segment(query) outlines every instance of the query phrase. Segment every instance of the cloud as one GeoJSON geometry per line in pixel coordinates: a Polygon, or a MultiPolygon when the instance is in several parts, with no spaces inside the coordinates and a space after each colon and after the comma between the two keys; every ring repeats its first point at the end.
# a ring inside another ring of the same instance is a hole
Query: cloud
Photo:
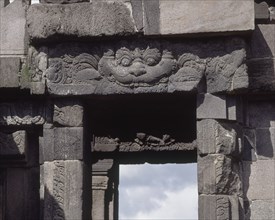
{"type": "Polygon", "coordinates": [[[146,164],[144,165],[124,165],[120,167],[120,177],[119,200],[120,210],[119,212],[121,220],[138,219],[198,219],[198,203],[197,180],[197,168],[196,164],[179,164],[153,165],[146,164]]]}

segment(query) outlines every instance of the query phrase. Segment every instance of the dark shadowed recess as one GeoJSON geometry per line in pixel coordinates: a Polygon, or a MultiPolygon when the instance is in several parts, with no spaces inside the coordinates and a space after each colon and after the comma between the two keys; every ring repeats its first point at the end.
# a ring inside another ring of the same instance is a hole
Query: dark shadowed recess
{"type": "MultiPolygon", "coordinates": [[[[121,142],[133,141],[137,133],[141,132],[155,136],[160,137],[165,134],[170,135],[176,142],[187,143],[195,143],[196,137],[196,95],[174,94],[144,94],[132,96],[125,95],[111,96],[102,96],[90,101],[88,111],[90,127],[92,135],[97,136],[102,136],[114,138],[119,138],[121,142]]],[[[113,157],[115,153],[121,164],[142,163],[146,162],[155,163],[167,163],[171,162],[178,163],[196,162],[196,148],[185,151],[162,151],[156,152],[152,151],[140,152],[111,152],[109,156],[113,157]]],[[[107,152],[101,153],[97,152],[97,158],[106,158],[107,152]]]]}

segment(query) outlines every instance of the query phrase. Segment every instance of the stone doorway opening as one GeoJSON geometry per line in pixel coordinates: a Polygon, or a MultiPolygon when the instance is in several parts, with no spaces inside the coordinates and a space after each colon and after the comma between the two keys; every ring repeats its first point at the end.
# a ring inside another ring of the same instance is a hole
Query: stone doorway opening
{"type": "Polygon", "coordinates": [[[158,164],[176,163],[181,164],[192,163],[196,163],[197,159],[196,128],[196,95],[172,94],[145,94],[132,96],[123,95],[117,96],[99,97],[92,101],[88,113],[89,117],[91,139],[92,159],[92,219],[118,219],[119,215],[119,195],[118,191],[119,183],[119,167],[125,164],[141,164],[145,163],[158,164]]]}
{"type": "Polygon", "coordinates": [[[120,165],[119,188],[119,219],[124,220],[131,219],[135,220],[142,219],[184,219],[193,220],[198,219],[198,195],[197,172],[197,163],[179,164],[170,163],[166,164],[154,164],[144,163],[146,164],[120,165]]]}

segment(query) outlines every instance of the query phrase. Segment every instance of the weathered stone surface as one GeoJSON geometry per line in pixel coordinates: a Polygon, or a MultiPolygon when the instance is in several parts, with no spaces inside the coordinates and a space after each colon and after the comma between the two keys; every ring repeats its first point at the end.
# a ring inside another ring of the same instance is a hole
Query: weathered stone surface
{"type": "Polygon", "coordinates": [[[267,129],[256,129],[256,150],[257,158],[260,159],[270,159],[275,158],[275,128],[271,128],[267,129]]]}
{"type": "Polygon", "coordinates": [[[218,32],[241,31],[254,30],[254,1],[249,0],[247,1],[207,1],[203,0],[197,1],[173,1],[159,0],[160,18],[159,33],[164,35],[173,34],[200,33],[218,32]]]}
{"type": "Polygon", "coordinates": [[[275,177],[275,161],[273,160],[259,160],[255,162],[243,162],[243,182],[244,192],[248,200],[274,200],[275,190],[275,185],[274,181],[275,177]],[[259,191],[259,186],[263,186],[260,189],[259,191]]]}
{"type": "Polygon", "coordinates": [[[19,87],[19,81],[20,63],[20,58],[16,57],[0,57],[0,75],[1,79],[0,84],[0,89],[1,87],[8,88],[14,88],[19,87]]]}
{"type": "Polygon", "coordinates": [[[246,125],[251,128],[266,128],[275,127],[275,116],[273,113],[275,110],[275,105],[273,102],[269,102],[264,100],[260,101],[252,101],[248,103],[247,110],[246,125]]]}
{"type": "Polygon", "coordinates": [[[11,103],[1,103],[0,106],[0,125],[12,125],[16,126],[21,125],[40,125],[44,123],[45,121],[46,116],[46,112],[45,108],[43,104],[27,102],[23,101],[25,102],[11,103]]]}
{"type": "Polygon", "coordinates": [[[83,158],[83,128],[79,127],[74,127],[70,128],[45,128],[43,132],[44,134],[44,142],[42,145],[43,149],[40,150],[43,152],[43,157],[44,161],[63,160],[82,160],[83,158]]]}
{"type": "Polygon", "coordinates": [[[268,20],[269,18],[269,13],[268,6],[267,2],[263,1],[264,2],[255,2],[255,18],[259,20],[268,20]]]}
{"type": "Polygon", "coordinates": [[[26,53],[26,38],[25,29],[26,21],[25,14],[24,1],[20,0],[16,0],[9,4],[7,3],[10,1],[1,0],[0,5],[0,25],[1,29],[0,36],[0,55],[21,55],[26,53]]]}
{"type": "Polygon", "coordinates": [[[240,171],[239,164],[230,158],[223,155],[209,155],[198,158],[198,182],[199,188],[198,190],[200,194],[217,194],[238,195],[242,195],[242,184],[240,178],[240,171]]]}
{"type": "Polygon", "coordinates": [[[239,96],[228,96],[226,97],[227,111],[227,116],[228,120],[236,121],[240,123],[243,123],[244,121],[244,116],[243,101],[241,97],[239,96]]]}
{"type": "Polygon", "coordinates": [[[234,196],[220,195],[200,195],[199,198],[199,219],[202,220],[223,220],[227,219],[242,220],[243,216],[241,210],[241,203],[238,197],[234,196]]]}
{"type": "Polygon", "coordinates": [[[63,5],[41,4],[35,4],[29,7],[27,14],[27,19],[28,31],[31,38],[35,40],[41,39],[46,40],[53,36],[63,35],[81,37],[86,37],[122,35],[132,34],[135,33],[135,26],[129,10],[122,2],[116,2],[96,1],[92,3],[72,4],[63,5]]]}
{"type": "Polygon", "coordinates": [[[239,38],[229,39],[225,38],[220,41],[195,42],[163,41],[157,42],[152,40],[120,41],[115,44],[108,42],[102,46],[81,43],[76,44],[72,43],[69,44],[65,43],[59,44],[54,48],[49,48],[47,53],[45,49],[37,48],[37,52],[34,52],[33,65],[37,67],[37,73],[32,70],[32,81],[42,81],[45,75],[48,93],[58,95],[118,94],[141,93],[172,93],[176,91],[185,92],[209,91],[214,93],[219,92],[236,92],[247,87],[248,78],[245,61],[245,44],[243,40],[239,38]],[[214,84],[223,84],[220,88],[214,84]],[[209,56],[209,50],[211,50],[211,56],[209,56]],[[243,80],[238,77],[244,77],[243,80]],[[207,81],[205,85],[205,77],[207,81]],[[226,77],[221,75],[226,74],[226,77]],[[46,71],[44,67],[47,66],[46,71]]]}
{"type": "MultiPolygon", "coordinates": [[[[132,8],[132,12],[134,20],[136,26],[138,31],[142,31],[143,29],[143,21],[144,17],[143,13],[141,13],[143,10],[143,4],[144,4],[143,0],[130,0],[132,8]]],[[[145,1],[145,5],[147,2],[149,1],[145,1]]]]}
{"type": "Polygon", "coordinates": [[[54,106],[53,122],[63,126],[74,127],[81,127],[83,124],[83,107],[80,101],[68,100],[56,100],[54,106]]]}
{"type": "Polygon", "coordinates": [[[213,93],[243,89],[248,88],[249,82],[248,80],[247,67],[244,63],[246,55],[246,50],[238,50],[226,55],[221,57],[217,57],[213,59],[207,63],[205,75],[206,75],[207,93],[213,93]]]}
{"type": "Polygon", "coordinates": [[[243,132],[243,146],[244,144],[242,155],[242,159],[245,161],[255,161],[257,160],[256,155],[256,131],[253,129],[244,129],[243,132]]]}
{"type": "Polygon", "coordinates": [[[251,209],[250,219],[253,220],[263,219],[270,220],[275,219],[275,200],[255,200],[251,202],[250,210],[251,209]]]}
{"type": "Polygon", "coordinates": [[[44,219],[82,219],[82,214],[83,210],[82,206],[83,202],[83,166],[82,162],[78,161],[56,161],[52,162],[45,162],[42,166],[43,179],[41,188],[45,188],[40,192],[43,192],[44,202],[44,219]]]}
{"type": "Polygon", "coordinates": [[[148,1],[143,1],[144,15],[144,21],[143,19],[144,25],[144,31],[145,35],[158,35],[160,32],[160,13],[159,0],[152,0],[148,1]]]}
{"type": "Polygon", "coordinates": [[[236,131],[231,125],[227,125],[224,123],[220,123],[217,121],[210,119],[205,119],[207,120],[198,121],[197,124],[197,133],[198,153],[201,154],[214,154],[218,153],[226,155],[237,155],[239,154],[241,150],[241,146],[239,146],[238,136],[236,131]]]}
{"type": "Polygon", "coordinates": [[[40,2],[46,4],[46,3],[55,4],[65,4],[76,3],[85,2],[89,2],[89,0],[40,0],[40,2]]]}
{"type": "Polygon", "coordinates": [[[275,82],[274,84],[275,78],[275,64],[273,59],[269,59],[265,58],[267,59],[256,59],[250,60],[247,62],[249,75],[249,79],[250,85],[249,83],[249,88],[251,92],[260,92],[258,93],[266,92],[270,92],[275,90],[275,82]]]}
{"type": "Polygon", "coordinates": [[[275,33],[275,25],[273,24],[258,24],[252,34],[251,43],[249,44],[250,48],[250,52],[249,57],[256,58],[267,58],[274,57],[275,55],[275,41],[274,37],[275,33]]]}
{"type": "Polygon", "coordinates": [[[27,142],[27,138],[26,131],[22,131],[17,131],[10,134],[8,134],[0,132],[0,156],[24,156],[26,152],[27,142]]]}
{"type": "Polygon", "coordinates": [[[205,94],[201,95],[203,94],[197,96],[197,118],[200,119],[205,119],[209,118],[218,119],[227,119],[227,114],[226,97],[223,95],[219,95],[205,94]]]}

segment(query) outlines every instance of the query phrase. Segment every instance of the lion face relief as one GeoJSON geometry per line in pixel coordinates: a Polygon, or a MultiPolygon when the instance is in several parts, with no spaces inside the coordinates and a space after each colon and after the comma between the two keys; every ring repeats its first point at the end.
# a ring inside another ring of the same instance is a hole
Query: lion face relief
{"type": "Polygon", "coordinates": [[[158,49],[152,49],[148,48],[144,50],[137,48],[133,51],[126,48],[122,48],[118,50],[115,55],[114,52],[105,53],[99,63],[99,70],[102,75],[106,77],[109,81],[118,83],[123,86],[133,87],[146,86],[152,86],[162,82],[167,82],[168,77],[176,70],[176,62],[170,52],[165,51],[161,54],[158,49]]]}

